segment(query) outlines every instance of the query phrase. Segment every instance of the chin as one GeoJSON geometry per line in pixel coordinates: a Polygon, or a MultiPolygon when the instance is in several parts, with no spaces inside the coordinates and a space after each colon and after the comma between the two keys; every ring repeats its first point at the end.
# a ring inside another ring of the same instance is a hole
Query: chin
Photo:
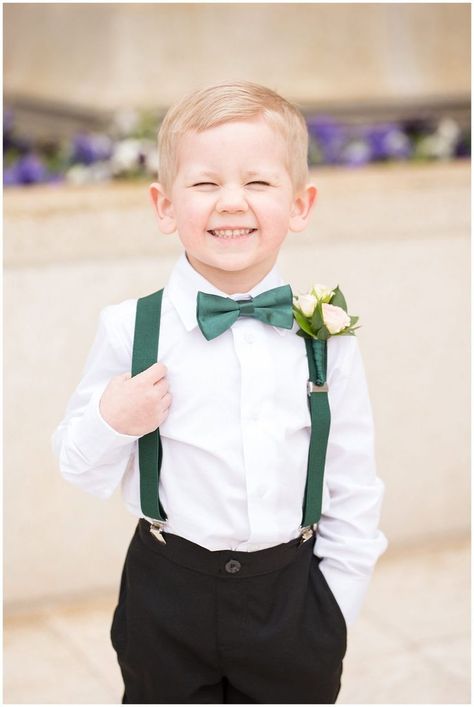
{"type": "Polygon", "coordinates": [[[250,270],[254,267],[259,265],[255,262],[249,262],[248,260],[244,260],[234,259],[236,260],[231,260],[208,265],[208,267],[227,272],[235,272],[245,270],[250,270]]]}

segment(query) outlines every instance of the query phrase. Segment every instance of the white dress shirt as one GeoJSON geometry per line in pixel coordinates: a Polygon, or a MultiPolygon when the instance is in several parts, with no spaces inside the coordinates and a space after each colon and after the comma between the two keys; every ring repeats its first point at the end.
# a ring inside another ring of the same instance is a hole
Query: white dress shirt
{"type": "MultiPolygon", "coordinates": [[[[241,317],[225,333],[207,342],[196,323],[196,300],[198,291],[229,297],[194,270],[183,252],[172,272],[163,294],[158,360],[165,363],[172,402],[167,418],[160,427],[163,452],[159,494],[168,519],[165,530],[212,550],[256,551],[297,538],[301,524],[311,424],[306,391],[308,368],[304,339],[296,335],[296,321],[292,330],[278,328],[249,317],[241,317]]],[[[377,557],[386,549],[387,541],[378,526],[384,484],[377,478],[374,460],[372,414],[357,337],[336,335],[328,340],[328,382],[331,422],[326,461],[322,510],[314,551],[322,559],[320,567],[349,625],[357,617],[377,557]]],[[[124,502],[132,514],[142,517],[139,498],[138,437],[118,433],[100,416],[99,400],[111,377],[130,371],[136,307],[136,300],[128,300],[101,311],[98,331],[79,384],[68,404],[65,417],[52,437],[63,478],[104,499],[110,496],[121,482],[124,502]]],[[[275,268],[249,292],[233,294],[232,299],[254,296],[285,283],[275,268]]]]}

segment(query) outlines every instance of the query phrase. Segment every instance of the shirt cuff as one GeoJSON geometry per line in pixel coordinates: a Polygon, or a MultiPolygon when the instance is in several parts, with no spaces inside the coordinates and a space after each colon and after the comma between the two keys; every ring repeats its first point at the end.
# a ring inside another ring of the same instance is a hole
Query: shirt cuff
{"type": "Polygon", "coordinates": [[[319,565],[319,567],[344,617],[347,626],[352,625],[358,617],[372,576],[358,576],[344,572],[335,568],[329,564],[327,560],[322,559],[319,565]]]}
{"type": "Polygon", "coordinates": [[[105,455],[115,450],[134,443],[140,436],[123,434],[118,432],[107,423],[102,416],[99,409],[100,400],[102,396],[102,390],[95,392],[91,398],[82,418],[76,430],[76,445],[90,462],[95,462],[101,459],[105,455]]]}

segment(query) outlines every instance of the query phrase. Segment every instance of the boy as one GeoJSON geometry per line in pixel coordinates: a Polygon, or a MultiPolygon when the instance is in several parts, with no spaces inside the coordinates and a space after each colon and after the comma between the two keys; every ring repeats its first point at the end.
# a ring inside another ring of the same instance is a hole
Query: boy
{"type": "Polygon", "coordinates": [[[335,703],[346,649],[346,626],[356,618],[377,557],[386,549],[386,539],[377,528],[383,487],[374,469],[371,410],[356,336],[330,337],[327,346],[327,381],[331,415],[320,521],[302,529],[311,423],[307,394],[308,356],[291,314],[291,289],[282,280],[274,264],[288,231],[303,231],[316,200],[316,188],[308,183],[306,125],[300,112],[272,90],[247,82],[231,82],[195,91],[170,109],[159,132],[159,181],[149,188],[162,233],[177,232],[185,251],[173,270],[159,302],[155,295],[105,308],[85,372],[53,440],[63,477],[102,497],[108,497],[121,481],[125,505],[140,519],[126,557],[111,634],[125,684],[124,703],[335,703]],[[278,317],[264,309],[268,299],[277,299],[278,317]]]}

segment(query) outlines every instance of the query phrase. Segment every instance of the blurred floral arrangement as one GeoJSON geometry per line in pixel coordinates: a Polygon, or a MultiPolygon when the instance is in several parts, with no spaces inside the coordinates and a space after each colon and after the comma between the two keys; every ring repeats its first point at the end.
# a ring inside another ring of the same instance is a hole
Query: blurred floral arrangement
{"type": "MultiPolygon", "coordinates": [[[[13,111],[6,108],[4,112],[3,135],[4,152],[3,179],[4,186],[9,186],[64,182],[75,184],[97,183],[118,179],[156,178],[158,167],[156,140],[158,121],[156,115],[129,110],[117,112],[108,130],[101,132],[79,132],[70,140],[33,140],[19,135],[15,128],[13,111]]],[[[413,119],[388,122],[373,122],[369,124],[351,124],[327,115],[306,116],[310,140],[308,157],[310,166],[333,165],[357,167],[376,162],[447,160],[470,156],[470,132],[462,129],[454,119],[447,117],[438,119],[413,119]]]]}

